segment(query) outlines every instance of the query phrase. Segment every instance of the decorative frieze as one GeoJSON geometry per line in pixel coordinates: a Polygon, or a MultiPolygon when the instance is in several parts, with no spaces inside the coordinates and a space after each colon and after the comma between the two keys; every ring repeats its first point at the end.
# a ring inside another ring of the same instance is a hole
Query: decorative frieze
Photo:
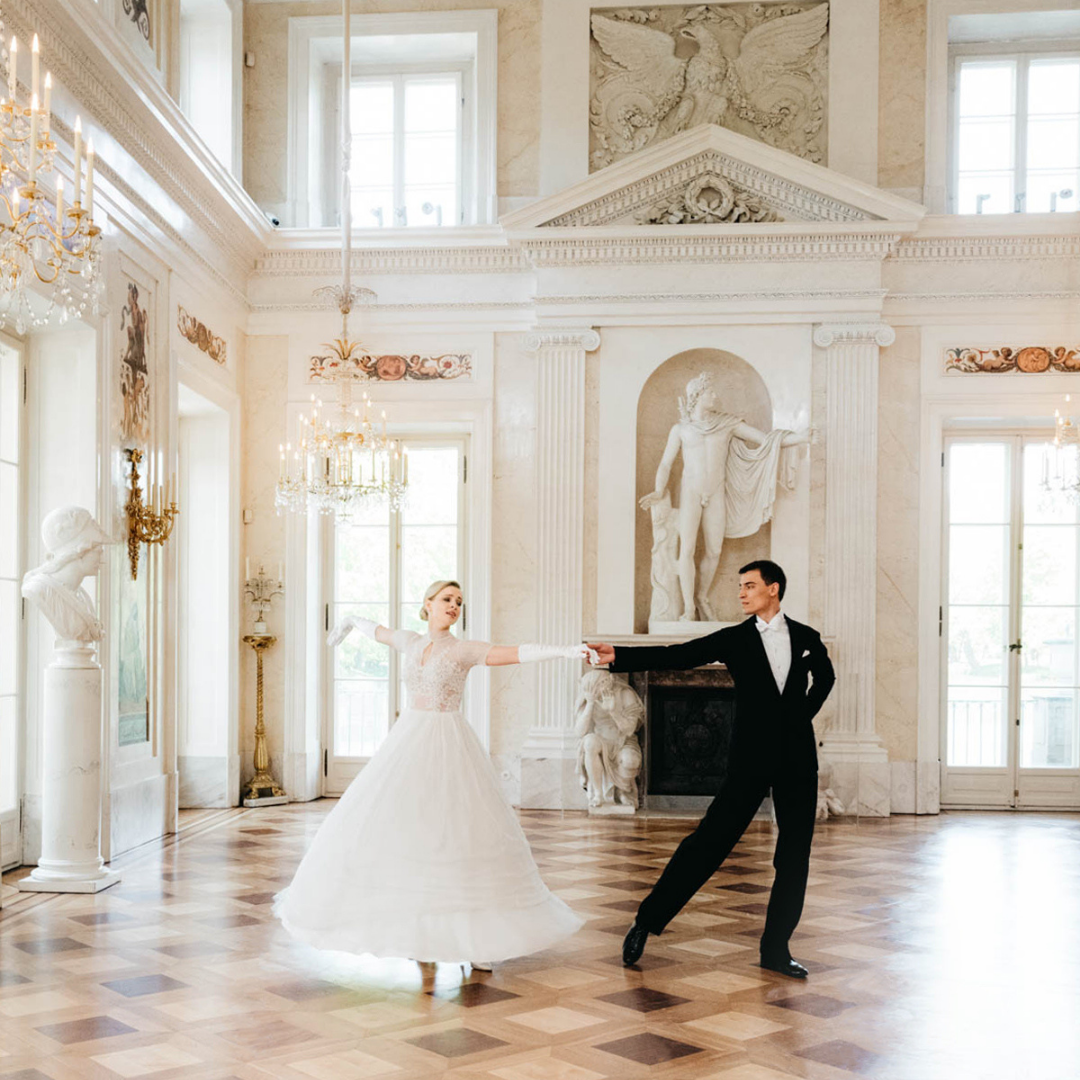
{"type": "MultiPolygon", "coordinates": [[[[527,260],[519,248],[508,246],[475,247],[462,245],[458,246],[414,248],[387,248],[353,249],[351,267],[353,274],[468,273],[500,274],[526,272],[530,269],[527,260]]],[[[334,249],[291,251],[267,251],[257,260],[252,277],[332,277],[341,273],[341,252],[334,249]]]]}
{"type": "Polygon", "coordinates": [[[331,382],[343,377],[364,381],[394,382],[399,381],[430,382],[444,380],[470,380],[472,376],[472,355],[465,353],[457,353],[436,355],[408,354],[352,354],[343,359],[338,353],[313,356],[309,359],[308,383],[331,382]]]}
{"type": "Polygon", "coordinates": [[[1080,372],[1080,344],[1072,347],[1062,346],[1027,345],[1023,346],[1001,346],[994,348],[947,348],[944,353],[946,371],[951,373],[980,374],[993,374],[1011,372],[1034,374],[1050,371],[1059,372],[1080,372]]]}
{"type": "Polygon", "coordinates": [[[928,239],[906,239],[897,246],[894,257],[901,260],[993,261],[1024,259],[1075,259],[1080,256],[1080,237],[1063,235],[1029,235],[1010,237],[952,237],[928,239]]]}
{"type": "Polygon", "coordinates": [[[204,323],[189,314],[182,306],[178,305],[177,318],[177,327],[180,333],[185,339],[205,353],[218,364],[224,365],[227,361],[227,345],[224,339],[211,333],[204,323]]]}

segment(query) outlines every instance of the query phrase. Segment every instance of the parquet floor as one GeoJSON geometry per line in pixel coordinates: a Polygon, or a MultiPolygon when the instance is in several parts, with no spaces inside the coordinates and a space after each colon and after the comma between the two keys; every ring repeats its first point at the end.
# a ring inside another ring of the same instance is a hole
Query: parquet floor
{"type": "Polygon", "coordinates": [[[467,1080],[588,1080],[675,1077],[691,1080],[852,1080],[1077,1080],[1080,1066],[1080,815],[963,814],[826,824],[816,837],[807,909],[792,950],[813,972],[807,984],[756,968],[757,941],[771,872],[772,826],[756,822],[730,860],[661,938],[651,940],[639,970],[623,970],[618,954],[633,908],[689,825],[675,819],[591,820],[583,815],[531,812],[521,816],[547,882],[590,921],[576,937],[550,952],[497,966],[493,974],[316,952],[292,942],[269,916],[271,895],[286,882],[330,804],[325,802],[228,814],[191,825],[179,838],[122,860],[123,882],[99,896],[16,895],[0,915],[0,1080],[91,1078],[346,1080],[375,1077],[405,1080],[444,1075],[467,1080]]]}

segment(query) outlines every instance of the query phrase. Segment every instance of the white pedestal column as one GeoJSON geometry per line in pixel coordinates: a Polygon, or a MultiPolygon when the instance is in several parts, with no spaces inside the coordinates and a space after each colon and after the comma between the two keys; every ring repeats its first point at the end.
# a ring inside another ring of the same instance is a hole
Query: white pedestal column
{"type": "Polygon", "coordinates": [[[101,784],[101,728],[102,672],[93,645],[57,639],[54,659],[45,671],[43,710],[44,760],[42,808],[42,853],[36,869],[17,884],[22,891],[95,893],[120,881],[120,875],[106,867],[100,855],[101,784]]]}
{"type": "Polygon", "coordinates": [[[877,322],[825,324],[814,329],[814,344],[826,351],[826,485],[824,634],[835,641],[834,719],[824,736],[823,758],[833,765],[833,786],[849,812],[884,817],[890,813],[890,773],[887,752],[875,730],[877,545],[877,428],[879,348],[891,344],[896,335],[891,327],[877,322]]]}
{"type": "MultiPolygon", "coordinates": [[[[529,334],[525,346],[538,354],[537,399],[537,566],[538,642],[548,644],[571,644],[581,641],[584,525],[584,474],[585,356],[601,343],[597,332],[588,328],[549,328],[529,334]]],[[[528,808],[585,808],[588,801],[573,775],[577,741],[573,734],[573,709],[582,666],[577,661],[543,661],[538,670],[537,716],[523,749],[521,793],[522,805],[528,808]]]]}

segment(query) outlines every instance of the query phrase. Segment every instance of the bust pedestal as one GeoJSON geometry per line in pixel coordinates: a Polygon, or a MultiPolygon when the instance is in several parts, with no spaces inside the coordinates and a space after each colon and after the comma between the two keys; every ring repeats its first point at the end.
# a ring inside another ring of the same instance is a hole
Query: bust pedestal
{"type": "Polygon", "coordinates": [[[100,788],[102,672],[92,643],[57,639],[54,659],[45,670],[43,710],[44,761],[42,815],[42,853],[37,867],[17,884],[21,891],[96,893],[120,881],[120,874],[106,867],[100,853],[101,792],[100,788]]]}

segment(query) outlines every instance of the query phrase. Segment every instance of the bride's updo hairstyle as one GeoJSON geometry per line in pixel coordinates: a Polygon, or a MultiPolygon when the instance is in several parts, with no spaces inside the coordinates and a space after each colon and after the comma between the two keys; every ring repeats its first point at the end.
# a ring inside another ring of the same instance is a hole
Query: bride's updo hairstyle
{"type": "Polygon", "coordinates": [[[424,602],[421,607],[420,616],[421,620],[428,621],[429,615],[426,606],[426,602],[433,599],[444,589],[448,587],[454,587],[461,591],[461,585],[457,581],[451,580],[441,580],[432,583],[426,591],[423,598],[424,602]]]}

